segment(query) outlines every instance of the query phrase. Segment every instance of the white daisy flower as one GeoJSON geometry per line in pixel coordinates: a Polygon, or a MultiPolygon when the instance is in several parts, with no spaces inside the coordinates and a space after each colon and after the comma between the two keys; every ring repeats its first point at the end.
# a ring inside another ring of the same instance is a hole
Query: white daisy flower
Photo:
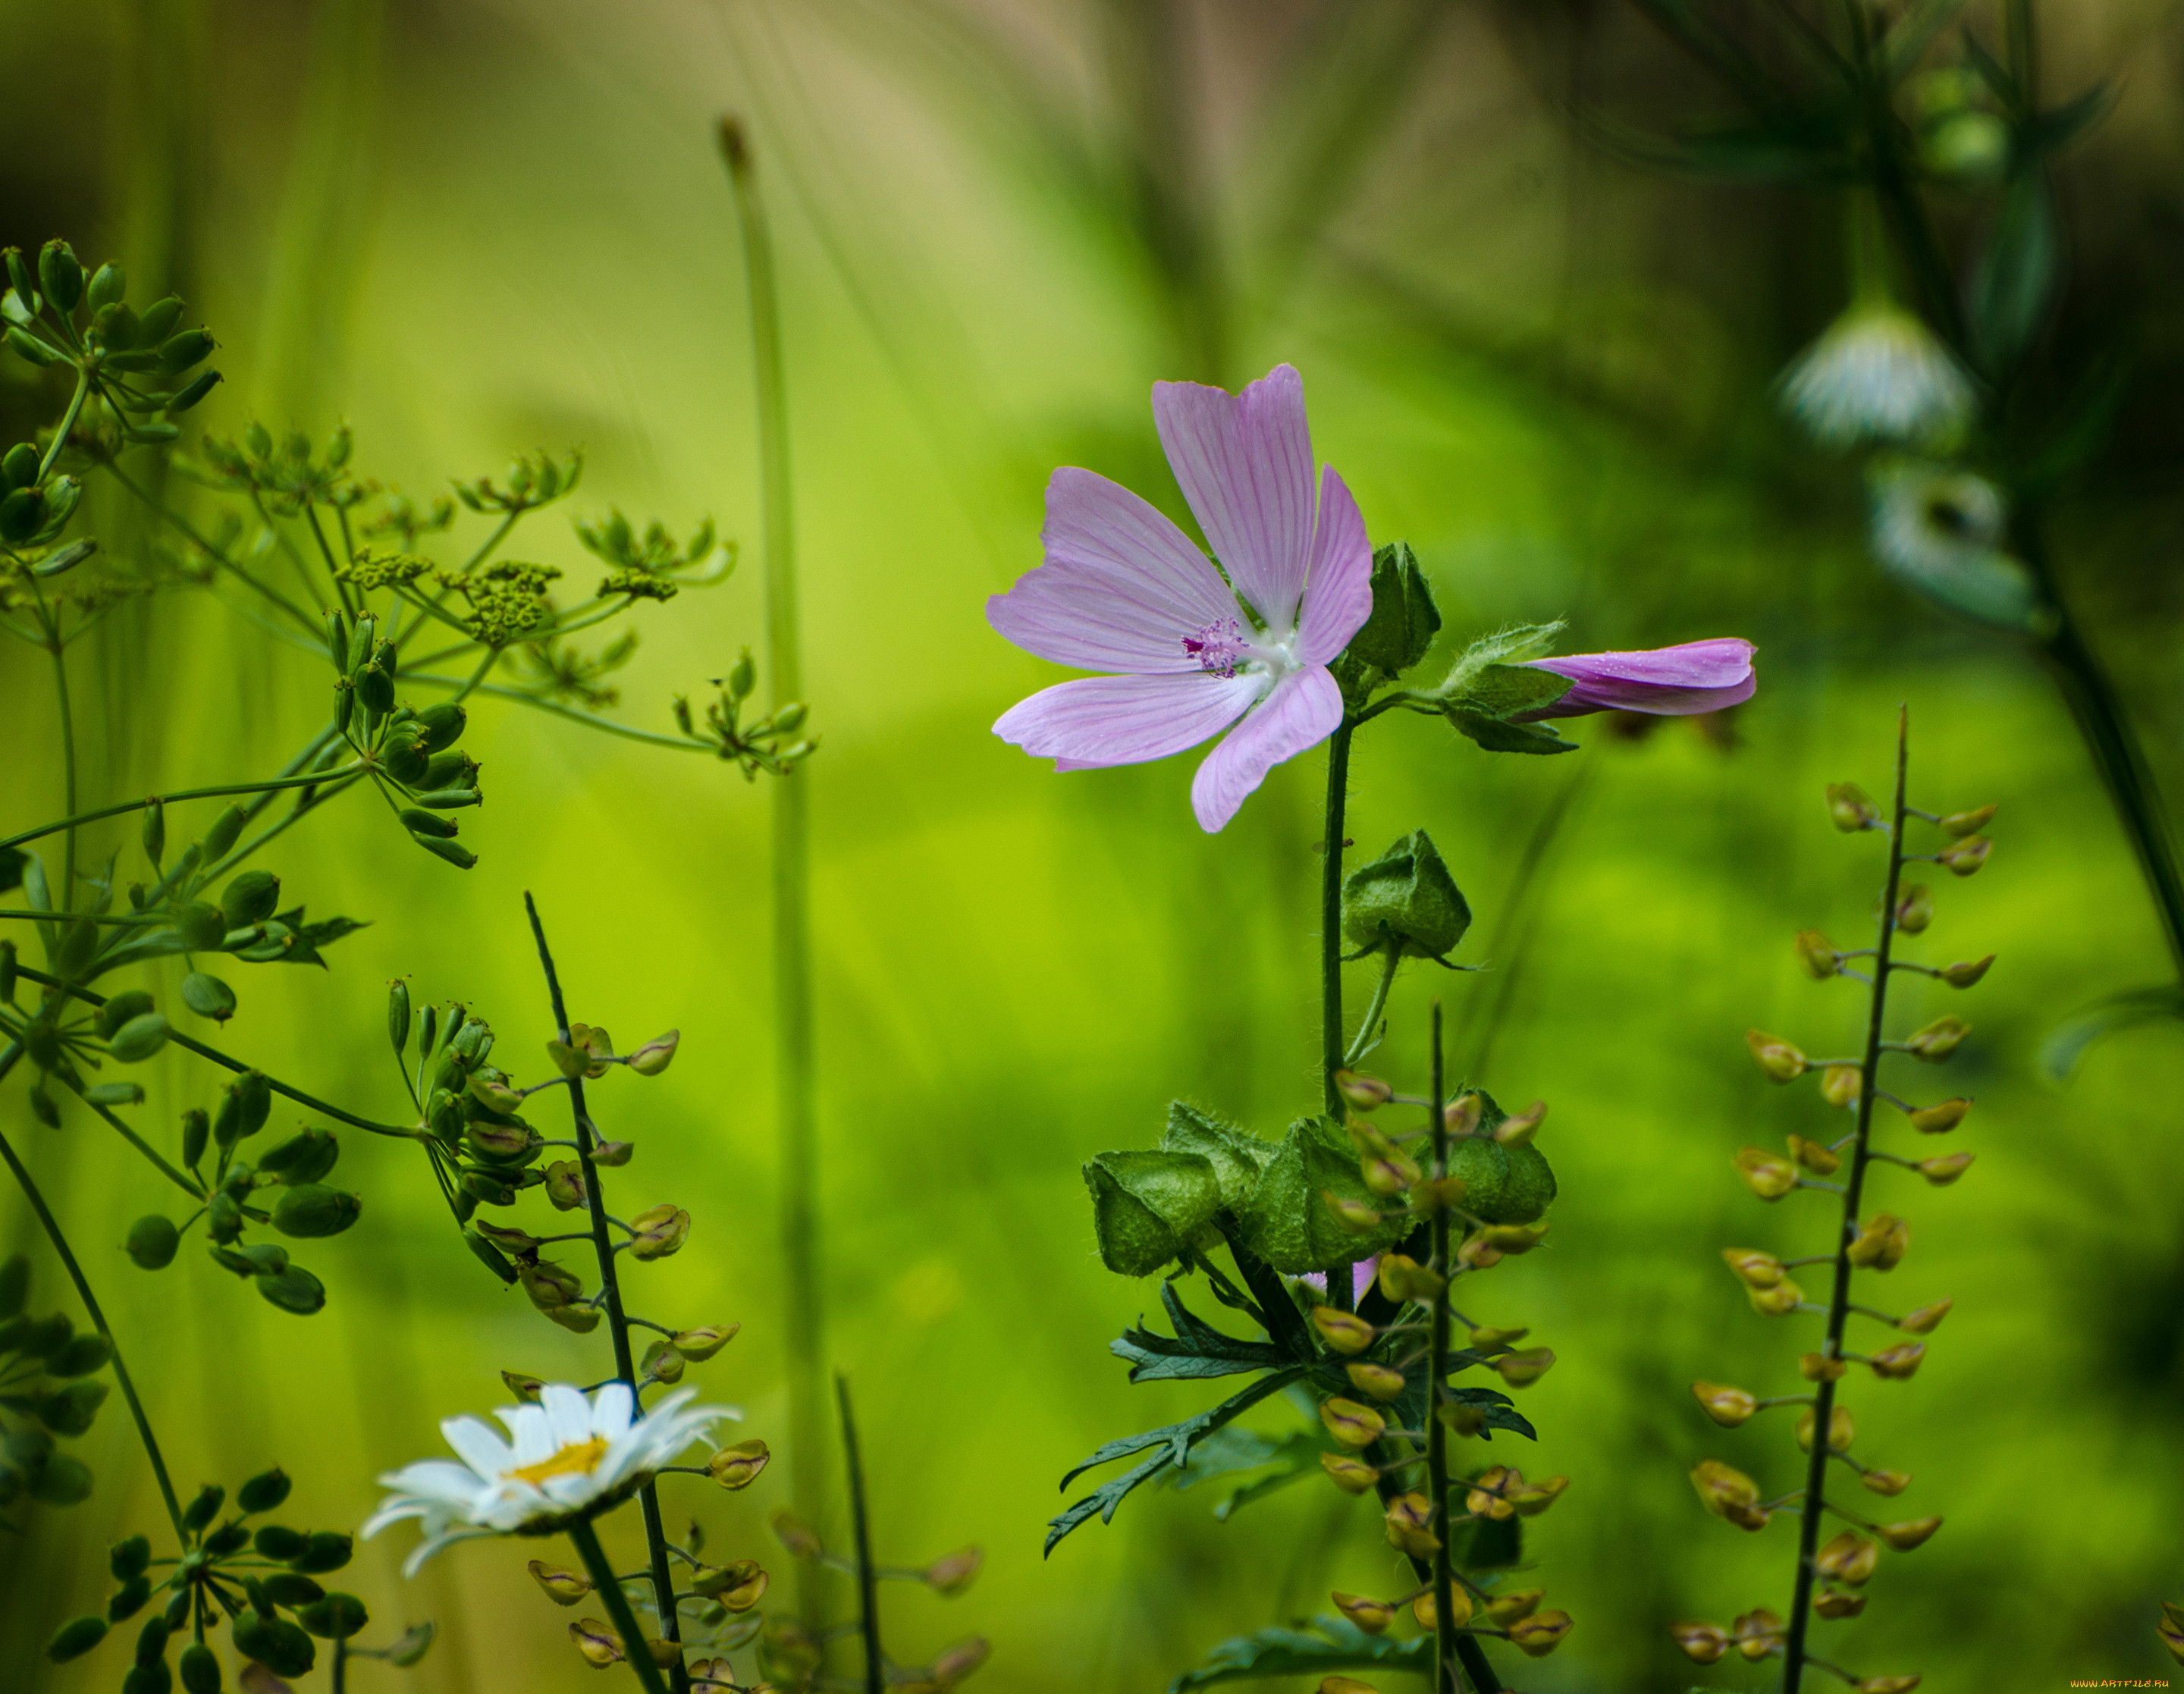
{"type": "Polygon", "coordinates": [[[1784,374],[1780,390],[1785,406],[1824,444],[1846,447],[1867,437],[1914,442],[1943,433],[1969,419],[1977,398],[1971,381],[1946,347],[1916,315],[1884,298],[1854,303],[1784,374]]]}
{"type": "Polygon", "coordinates": [[[496,1415],[510,1432],[506,1440],[480,1419],[468,1416],[444,1419],[440,1430],[461,1462],[426,1459],[379,1477],[380,1484],[393,1491],[359,1531],[366,1539],[398,1520],[421,1518],[426,1538],[404,1562],[404,1575],[412,1577],[427,1559],[456,1541],[488,1535],[554,1534],[600,1513],[625,1500],[723,1418],[741,1418],[740,1410],[720,1405],[685,1408],[698,1390],[688,1386],[670,1394],[634,1422],[635,1400],[630,1385],[616,1380],[601,1387],[588,1403],[581,1390],[563,1384],[542,1386],[539,1404],[498,1408],[496,1415]]]}
{"type": "Polygon", "coordinates": [[[2028,568],[2006,550],[2007,503],[1997,486],[1970,471],[1908,460],[1888,458],[1877,461],[1869,471],[1869,545],[1886,573],[1927,598],[1976,621],[2018,632],[2038,630],[2050,616],[2028,568]]]}

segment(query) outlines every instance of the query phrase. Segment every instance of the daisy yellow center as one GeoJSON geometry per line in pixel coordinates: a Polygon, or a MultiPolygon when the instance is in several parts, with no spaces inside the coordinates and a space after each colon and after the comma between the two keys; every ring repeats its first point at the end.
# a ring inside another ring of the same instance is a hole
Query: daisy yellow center
{"type": "Polygon", "coordinates": [[[546,1458],[531,1465],[514,1468],[504,1474],[537,1485],[552,1476],[573,1474],[589,1474],[595,1471],[608,1451],[609,1442],[604,1437],[594,1437],[584,1442],[563,1447],[546,1458]]]}

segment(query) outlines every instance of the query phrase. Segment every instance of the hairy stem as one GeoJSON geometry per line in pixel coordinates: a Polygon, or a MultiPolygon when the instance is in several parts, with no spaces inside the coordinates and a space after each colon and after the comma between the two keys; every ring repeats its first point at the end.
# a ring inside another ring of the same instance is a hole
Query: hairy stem
{"type": "Polygon", "coordinates": [[[1351,1067],[1360,1062],[1371,1048],[1373,1034],[1382,1016],[1402,957],[1400,946],[1391,943],[1386,949],[1383,967],[1356,1037],[1345,1057],[1345,1065],[1351,1067]]]}
{"type": "Polygon", "coordinates": [[[865,1655],[863,1685],[865,1694],[883,1694],[885,1686],[885,1659],[882,1646],[878,1608],[878,1573],[872,1555],[861,1457],[846,1378],[838,1372],[835,1378],[855,1548],[855,1572],[860,1594],[860,1625],[865,1655]]]}
{"type": "MultiPolygon", "coordinates": [[[[782,1174],[782,1242],[788,1297],[788,1395],[793,1508],[808,1523],[819,1523],[825,1502],[825,1451],[822,1385],[824,1316],[820,1287],[816,1181],[815,1039],[810,903],[810,777],[800,771],[781,776],[774,790],[772,820],[773,973],[776,1005],[777,1127],[782,1174]]],[[[775,709],[798,699],[802,688],[788,437],[778,295],[771,239],[748,137],[736,119],[722,122],[719,138],[735,196],[745,259],[760,461],[768,681],[775,709]]],[[[817,1564],[800,1567],[799,1608],[803,1626],[816,1635],[823,1626],[825,1580],[817,1564]]]]}
{"type": "Polygon", "coordinates": [[[648,1649],[648,1644],[590,1521],[579,1519],[567,1530],[622,1642],[625,1659],[649,1694],[667,1694],[666,1686],[648,1649]]]}
{"type": "Polygon", "coordinates": [[[1329,739],[1321,902],[1321,967],[1323,1095],[1327,1112],[1339,1120],[1346,1116],[1346,1104],[1335,1080],[1336,1073],[1345,1067],[1346,1054],[1342,1004],[1341,954],[1341,900],[1345,820],[1351,741],[1357,726],[1347,714],[1329,739]]]}
{"type": "MultiPolygon", "coordinates": [[[[187,1541],[181,1506],[163,1456],[116,1339],[64,1235],[25,1165],[4,1135],[0,1134],[0,1160],[4,1160],[63,1262],[88,1317],[111,1351],[111,1366],[156,1478],[178,1541],[187,1541]]],[[[21,1045],[12,1043],[0,1056],[0,1078],[4,1078],[21,1057],[21,1045]]]]}
{"type": "MultiPolygon", "coordinates": [[[[1843,1201],[1834,1255],[1834,1272],[1823,1353],[1828,1359],[1840,1359],[1851,1305],[1852,1265],[1847,1252],[1856,1237],[1864,1180],[1870,1161],[1869,1136],[1878,1086],[1892,950],[1895,934],[1907,814],[1908,713],[1900,709],[1887,871],[1880,917],[1856,1123],[1843,1183],[1843,1201]]],[[[1813,1438],[1799,1523],[1797,1562],[1785,1653],[1783,1694],[1798,1694],[1808,1659],[1806,1647],[1816,1575],[1815,1559],[1825,1505],[1825,1494],[1836,1382],[1828,1379],[1818,1383],[1813,1402],[1813,1438]]]]}
{"type": "MultiPolygon", "coordinates": [[[[616,1261],[594,1154],[594,1136],[585,1102],[582,1075],[569,1078],[568,1084],[577,1152],[617,1376],[630,1385],[641,1412],[641,1394],[617,1273],[616,1261]]],[[[679,1619],[664,1526],[655,1483],[647,1480],[639,1496],[649,1553],[649,1570],[664,1638],[679,1641],[679,1619]]],[[[570,1027],[563,993],[535,901],[526,889],[524,901],[548,988],[558,1039],[569,1044],[570,1027]]],[[[672,1673],[677,1694],[688,1688],[688,1670],[678,1663],[672,1673]]],[[[643,1649],[641,1641],[632,1651],[633,1663],[643,1649]]]]}
{"type": "MultiPolygon", "coordinates": [[[[1436,1624],[1435,1694],[1460,1694],[1462,1680],[1456,1658],[1458,1634],[1454,1618],[1447,1452],[1448,1427],[1440,1415],[1440,1397],[1447,1376],[1451,1323],[1450,1279],[1452,1269],[1448,1206],[1440,1203],[1431,1214],[1432,1264],[1443,1279],[1432,1307],[1426,1435],[1430,1499],[1438,1546],[1433,1558],[1432,1577],[1436,1624]]],[[[1447,1176],[1449,1139],[1444,1109],[1445,1081],[1441,1005],[1437,998],[1431,1006],[1430,1119],[1435,1179],[1438,1182],[1447,1176]]],[[[1389,975],[1393,973],[1393,949],[1389,975]]]]}

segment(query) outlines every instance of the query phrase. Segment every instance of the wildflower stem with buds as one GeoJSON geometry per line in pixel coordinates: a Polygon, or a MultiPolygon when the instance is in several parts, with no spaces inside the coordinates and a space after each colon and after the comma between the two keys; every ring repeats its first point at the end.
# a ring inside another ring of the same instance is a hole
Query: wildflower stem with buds
{"type": "Polygon", "coordinates": [[[866,1694],[883,1694],[887,1683],[885,1658],[882,1644],[878,1607],[878,1571],[873,1558],[861,1455],[846,1378],[838,1372],[835,1379],[856,1557],[855,1573],[859,1589],[859,1626],[864,1650],[863,1687],[866,1694]]]}
{"type": "MultiPolygon", "coordinates": [[[[1451,1270],[1450,1207],[1442,1202],[1432,1212],[1432,1265],[1441,1279],[1433,1301],[1426,1429],[1428,1468],[1438,1545],[1433,1557],[1432,1578],[1436,1623],[1435,1694],[1460,1694],[1462,1680],[1457,1667],[1458,1635],[1454,1607],[1446,1422],[1440,1415],[1440,1399],[1449,1371],[1451,1270]]],[[[1445,1109],[1444,1050],[1441,1004],[1437,998],[1431,1006],[1430,1112],[1434,1179],[1438,1184],[1448,1177],[1449,1134],[1445,1109]]]]}
{"type": "MultiPolygon", "coordinates": [[[[621,1640],[625,1658],[649,1694],[669,1694],[667,1685],[647,1648],[646,1639],[591,1522],[581,1519],[570,1524],[567,1533],[577,1550],[593,1584],[621,1640]]],[[[672,1623],[672,1601],[663,1615],[672,1623]]],[[[687,1686],[687,1674],[678,1674],[677,1680],[687,1686]]]]}
{"type": "MultiPolygon", "coordinates": [[[[1908,716],[1900,710],[1891,818],[1887,827],[1888,862],[1876,941],[1853,1138],[1848,1151],[1823,1354],[1828,1360],[1841,1360],[1851,1305],[1851,1245],[1858,1235],[1862,1194],[1869,1159],[1872,1117],[1879,1091],[1879,1069],[1885,1037],[1885,1017],[1897,922],[1907,808],[1908,716]]],[[[1825,1496],[1837,1379],[1829,1375],[1817,1384],[1813,1408],[1814,1431],[1799,1524],[1796,1574],[1786,1642],[1783,1694],[1798,1694],[1803,1671],[1825,1496]]]]}
{"type": "MultiPolygon", "coordinates": [[[[617,1377],[629,1384],[640,1405],[644,1383],[637,1371],[594,1151],[595,1141],[580,1073],[567,1078],[577,1151],[601,1284],[600,1298],[612,1342],[617,1377]]],[[[648,1565],[664,1640],[679,1641],[680,1625],[672,1573],[656,1482],[648,1478],[638,1494],[649,1554],[648,1565]]],[[[535,901],[526,889],[525,904],[549,995],[557,1039],[565,1045],[571,1041],[571,1029],[561,987],[535,901]]],[[[623,1632],[628,1654],[649,1687],[658,1687],[658,1676],[647,1654],[644,1635],[624,1620],[628,1608],[616,1581],[600,1581],[601,1591],[611,1608],[620,1605],[614,1621],[623,1632]]],[[[596,1538],[587,1524],[578,1541],[588,1563],[597,1552],[596,1538]]],[[[675,1694],[683,1694],[688,1686],[688,1672],[678,1660],[672,1671],[675,1694]]]]}

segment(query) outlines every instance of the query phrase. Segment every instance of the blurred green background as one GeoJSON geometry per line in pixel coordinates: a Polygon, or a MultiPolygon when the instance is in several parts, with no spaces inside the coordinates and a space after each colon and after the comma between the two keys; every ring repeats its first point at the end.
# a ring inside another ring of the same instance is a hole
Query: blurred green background
{"type": "MultiPolygon", "coordinates": [[[[627,722],[662,729],[760,630],[753,418],[741,258],[709,126],[747,114],[767,174],[783,270],[810,687],[829,1353],[858,1393],[883,1556],[919,1561],[967,1541],[989,1551],[967,1596],[887,1596],[890,1644],[905,1661],[978,1631],[989,1691],[1153,1691],[1223,1636],[1322,1608],[1329,1586],[1407,1588],[1373,1513],[1317,1483],[1227,1522],[1211,1491],[1147,1490],[1041,1561],[1067,1466],[1110,1437],[1185,1415],[1212,1392],[1129,1387],[1104,1349],[1156,1299],[1100,1270],[1077,1167],[1093,1151],[1148,1143],[1181,1095],[1273,1134],[1313,1101],[1318,754],[1271,780],[1215,838],[1192,823],[1190,761],[1059,777],[988,733],[994,716],[1056,674],[986,627],[981,604],[1035,562],[1048,471],[1074,462],[1181,510],[1150,426],[1149,385],[1179,375],[1236,385],[1287,359],[1303,371],[1317,449],[1357,493],[1375,541],[1407,537],[1455,632],[1567,615],[1579,650],[1741,632],[1760,645],[1762,685],[1733,746],[1674,723],[1560,761],[1490,758],[1435,724],[1384,719],[1361,740],[1351,833],[1368,850],[1428,827],[1481,915],[1466,955],[1487,975],[1404,978],[1390,1062],[1416,1066],[1429,994],[1442,994],[1480,1081],[1554,1111],[1542,1140],[1563,1183],[1551,1245],[1496,1272],[1474,1316],[1530,1325],[1562,1362],[1523,1402],[1543,1434],[1526,1471],[1574,1479],[1529,1546],[1552,1604],[1574,1614],[1563,1650],[1504,1671],[1547,1691],[1760,1686],[1736,1663],[1696,1672],[1663,1625],[1786,1600],[1789,1531],[1747,1538],[1702,1515],[1684,1473],[1699,1457],[1794,1486],[1787,1426],[1719,1431],[1692,1402],[1693,1378],[1782,1390],[1802,1336],[1759,1321],[1719,1264],[1724,1245],[1809,1250],[1825,1220],[1760,1206],[1728,1163],[1744,1143],[1816,1131],[1809,1094],[1769,1089],[1743,1056],[1747,1026],[1841,1050],[1862,1003],[1792,961],[1792,932],[1859,944],[1880,860],[1820,805],[1842,779],[1880,791],[1897,703],[1913,720],[1914,798],[1938,810],[1998,801],[1997,853],[1980,879],[1939,891],[1930,956],[2003,961],[1970,1000],[1904,995],[1907,1020],[1964,1010],[1978,1027],[1946,1082],[1980,1097],[1957,1143],[1980,1162],[1947,1191],[1878,1184],[1915,1247],[1886,1293],[1903,1307],[1954,1296],[1914,1383],[1853,1385],[1862,1446],[1946,1530],[1889,1560],[1830,1656],[1942,1694],[2159,1673],[2158,1601],[2176,1596],[2184,1504],[2184,1230],[2172,1026],[2099,1048],[2067,1089],[2035,1061],[2061,1016],[2106,993],[2161,980],[2164,954],[2127,854],[2067,716],[2039,668],[2009,643],[1948,623],[1877,577],[1864,558],[1852,471],[1811,454],[1773,414],[1768,387],[1840,303],[1837,213],[1827,200],[1632,172],[1589,148],[1567,113],[1596,102],[1632,116],[1706,99],[1627,8],[1424,0],[99,0],[0,5],[0,239],[75,244],[172,279],[220,335],[228,385],[203,409],[209,427],[353,421],[365,472],[426,496],[515,451],[583,443],[578,511],[704,515],[747,544],[725,588],[644,618],[627,722]],[[1568,805],[1521,910],[1508,909],[1529,841],[1568,805]]],[[[679,1257],[638,1272],[639,1299],[686,1321],[741,1320],[701,1383],[777,1437],[783,1423],[765,897],[766,795],[726,766],[482,710],[465,747],[486,763],[467,877],[414,852],[359,799],[286,839],[269,861],[314,913],[373,920],[324,972],[235,972],[244,1006],[225,1044],[325,1096],[393,1116],[401,1094],[382,1044],[385,980],[492,1019],[505,1063],[549,1032],[521,892],[532,890],[554,933],[573,1013],[626,1040],[678,1025],[682,1056],[665,1078],[602,1084],[606,1132],[635,1141],[628,1186],[694,1214],[679,1257]]],[[[479,1272],[404,1150],[345,1136],[363,1223],[309,1258],[333,1293],[321,1316],[277,1314],[198,1257],[136,1272],[118,1244],[128,1221],[164,1201],[156,1177],[86,1123],[36,1128],[11,1089],[6,1126],[54,1197],[130,1354],[185,1490],[279,1462],[315,1526],[353,1526],[377,1471],[437,1451],[436,1419],[504,1400],[501,1367],[581,1380],[600,1375],[604,1344],[568,1336],[479,1272]]],[[[2075,292],[2054,331],[2067,350],[2126,334],[2138,363],[2114,449],[2057,515],[2067,588],[2116,666],[2158,768],[2184,789],[2176,478],[2181,181],[2176,8],[2124,0],[2047,8],[2058,86],[2127,68],[2121,103],[2064,179],[2075,292]]],[[[209,599],[132,607],[74,660],[92,800],[271,770],[321,710],[320,666],[209,599]]],[[[444,1632],[409,1684],[421,1691],[593,1686],[511,1544],[464,1546],[403,1583],[400,1530],[363,1549],[350,1577],[382,1626],[432,1616],[444,1632]]],[[[0,1686],[111,1686],[120,1646],[55,1671],[36,1649],[104,1592],[104,1547],[160,1514],[118,1401],[83,1445],[98,1492],[0,1545],[0,1686]]],[[[46,680],[21,649],[0,656],[11,819],[59,811],[46,680]]],[[[692,1492],[714,1548],[786,1562],[764,1527],[779,1469],[748,1493],[692,1492]]],[[[170,1050],[147,1070],[149,1123],[208,1101],[205,1068],[170,1050]]],[[[10,360],[0,407],[18,435],[54,408],[10,360]]],[[[516,554],[574,566],[581,556],[557,513],[516,554]]],[[[0,1226],[62,1288],[14,1198],[0,1226]]],[[[125,537],[128,515],[102,507],[90,528],[125,537]]]]}

